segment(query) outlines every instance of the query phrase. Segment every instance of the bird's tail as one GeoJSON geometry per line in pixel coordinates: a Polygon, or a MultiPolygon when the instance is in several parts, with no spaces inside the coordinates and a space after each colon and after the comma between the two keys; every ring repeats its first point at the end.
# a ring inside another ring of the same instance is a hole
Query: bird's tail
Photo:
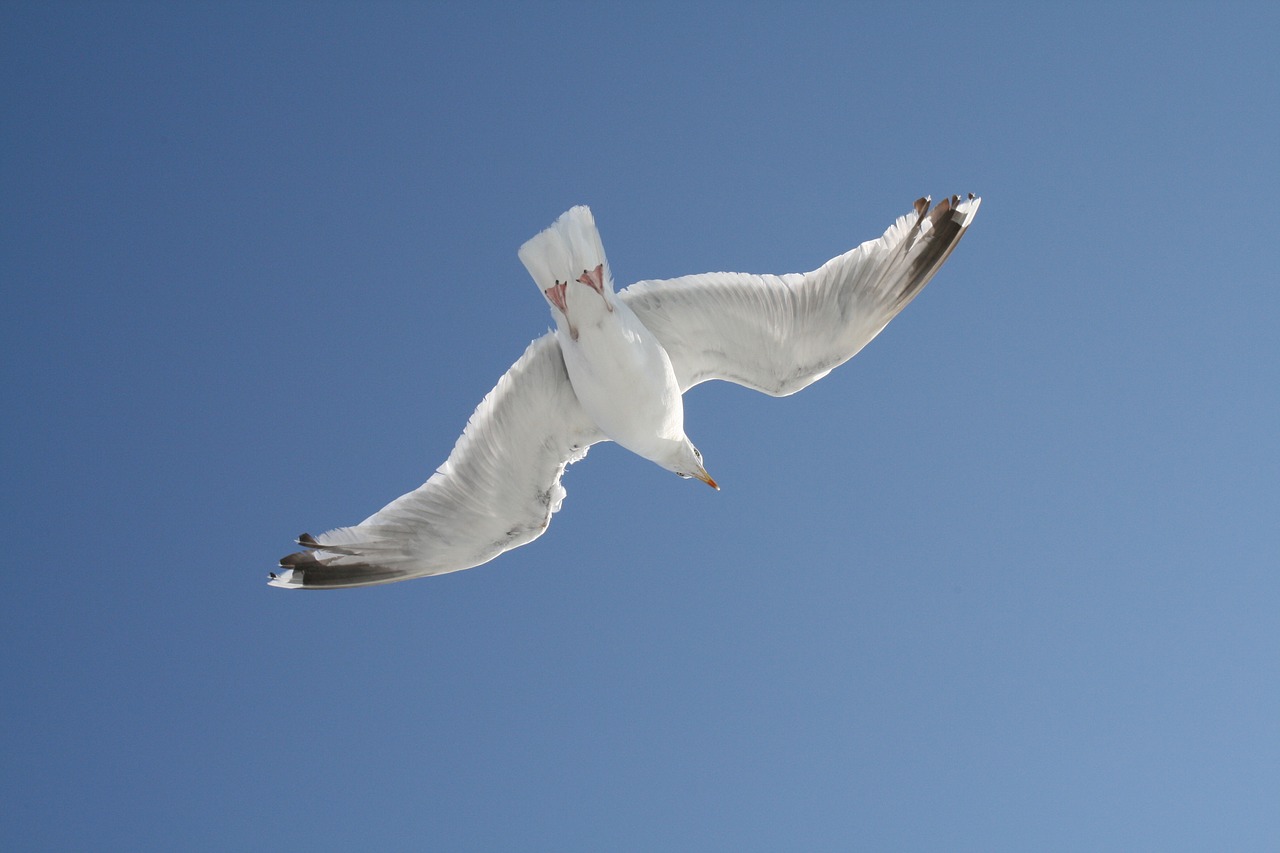
{"type": "Polygon", "coordinates": [[[580,276],[589,275],[600,268],[601,285],[612,295],[612,281],[600,236],[589,207],[578,205],[563,213],[552,225],[523,244],[519,251],[519,257],[539,288],[553,305],[554,298],[551,294],[558,285],[580,280],[580,276]]]}

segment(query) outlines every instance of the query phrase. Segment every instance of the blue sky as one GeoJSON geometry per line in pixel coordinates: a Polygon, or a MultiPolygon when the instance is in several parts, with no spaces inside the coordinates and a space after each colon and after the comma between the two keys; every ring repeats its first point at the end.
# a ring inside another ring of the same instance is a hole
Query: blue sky
{"type": "Polygon", "coordinates": [[[29,850],[1276,850],[1280,840],[1280,640],[1278,244],[1271,218],[1280,186],[1280,17],[1274,5],[688,5],[110,4],[8,3],[0,13],[0,253],[6,560],[0,608],[0,848],[29,850]],[[353,523],[421,482],[446,455],[475,404],[550,319],[515,250],[572,203],[592,204],[620,282],[714,270],[799,272],[878,234],[919,195],[973,192],[985,199],[971,232],[930,287],[857,359],[796,397],[778,400],[716,383],[686,397],[687,427],[724,491],[715,494],[606,444],[566,476],[567,503],[544,538],[476,570],[373,589],[309,594],[268,589],[265,575],[299,532],[353,523]]]}

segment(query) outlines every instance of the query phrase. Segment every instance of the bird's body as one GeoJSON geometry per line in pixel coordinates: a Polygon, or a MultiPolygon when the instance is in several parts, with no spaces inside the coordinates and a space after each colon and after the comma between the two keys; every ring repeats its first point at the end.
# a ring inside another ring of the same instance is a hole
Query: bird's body
{"type": "Polygon", "coordinates": [[[608,439],[641,456],[656,462],[683,438],[683,408],[681,391],[665,349],[625,302],[619,300],[614,292],[612,278],[590,210],[580,205],[565,213],[557,222],[521,247],[520,256],[547,300],[557,325],[555,334],[573,390],[585,412],[608,439]]]}
{"type": "Polygon", "coordinates": [[[290,588],[331,588],[372,585],[470,568],[540,536],[565,497],[560,476],[595,443],[609,439],[673,472],[716,486],[684,431],[683,391],[707,379],[724,379],[780,397],[798,391],[857,353],[918,293],[946,259],[975,215],[981,200],[950,198],[931,209],[923,198],[880,237],[841,255],[811,273],[781,276],[717,273],[638,283],[617,294],[594,220],[586,207],[574,207],[520,249],[520,257],[549,304],[557,329],[534,342],[478,407],[449,458],[426,483],[355,526],[298,538],[306,549],[281,559],[282,572],[271,576],[272,585],[290,588]]]}
{"type": "Polygon", "coordinates": [[[608,438],[640,456],[652,459],[665,449],[665,443],[683,437],[683,412],[682,397],[669,357],[657,340],[625,303],[619,301],[615,310],[594,326],[581,325],[576,342],[557,329],[556,335],[572,386],[583,408],[608,438]]]}

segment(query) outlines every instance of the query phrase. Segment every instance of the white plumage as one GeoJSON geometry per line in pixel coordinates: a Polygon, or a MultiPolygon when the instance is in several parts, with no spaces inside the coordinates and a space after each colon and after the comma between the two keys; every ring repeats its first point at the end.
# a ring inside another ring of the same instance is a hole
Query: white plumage
{"type": "Polygon", "coordinates": [[[612,440],[674,472],[716,486],[684,432],[681,393],[700,382],[720,378],[779,397],[801,390],[856,354],[921,290],[958,243],[978,210],[980,198],[947,199],[931,209],[926,198],[892,224],[881,238],[864,243],[807,274],[769,275],[710,273],[662,281],[642,281],[616,293],[596,225],[587,207],[575,207],[522,247],[519,256],[550,305],[558,328],[534,341],[477,408],[449,457],[423,486],[401,497],[357,525],[298,539],[306,550],[284,557],[270,584],[290,588],[335,588],[377,584],[471,568],[540,536],[563,500],[562,473],[597,441],[612,440]]]}

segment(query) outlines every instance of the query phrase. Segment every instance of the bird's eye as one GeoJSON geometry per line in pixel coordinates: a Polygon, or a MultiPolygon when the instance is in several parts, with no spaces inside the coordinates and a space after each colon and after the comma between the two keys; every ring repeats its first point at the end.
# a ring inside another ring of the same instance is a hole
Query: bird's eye
{"type": "Polygon", "coordinates": [[[692,475],[681,472],[676,472],[679,477],[685,479],[687,479],[691,477],[691,476],[692,475]]]}
{"type": "Polygon", "coordinates": [[[693,448],[694,455],[698,460],[700,463],[702,459],[702,455],[697,448],[693,448]]]}

